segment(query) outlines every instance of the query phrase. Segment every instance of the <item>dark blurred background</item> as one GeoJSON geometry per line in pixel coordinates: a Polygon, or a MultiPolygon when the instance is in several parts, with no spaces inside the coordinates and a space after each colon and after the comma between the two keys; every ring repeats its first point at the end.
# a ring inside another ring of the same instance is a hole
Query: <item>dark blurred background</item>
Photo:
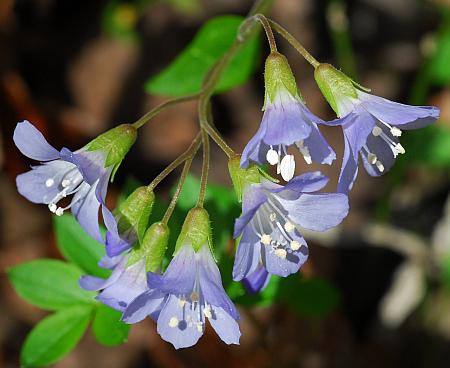
{"type": "MultiPolygon", "coordinates": [[[[311,258],[302,269],[302,278],[325,281],[336,297],[336,305],[323,313],[305,313],[291,308],[285,303],[241,309],[242,345],[226,347],[209,328],[195,348],[177,351],[160,339],[151,320],[134,326],[127,344],[114,348],[100,347],[88,333],[76,349],[54,367],[297,367],[314,368],[337,367],[448,367],[450,360],[450,198],[450,4],[448,0],[361,0],[357,1],[275,0],[270,16],[293,33],[320,61],[332,62],[377,94],[403,103],[439,105],[442,119],[431,129],[405,134],[406,154],[388,175],[373,180],[362,169],[350,197],[351,214],[339,228],[324,234],[308,234],[311,258]]],[[[204,21],[221,14],[246,14],[253,3],[248,0],[176,0],[116,1],[0,0],[0,254],[1,275],[0,328],[0,367],[18,367],[21,344],[28,332],[46,313],[22,301],[13,291],[4,272],[9,266],[40,257],[61,257],[55,246],[50,214],[45,207],[29,203],[16,192],[14,178],[31,164],[13,145],[12,135],[16,122],[27,119],[33,122],[56,147],[78,148],[103,131],[122,122],[132,122],[163,99],[144,92],[144,82],[161,70],[187,45],[204,21]]],[[[197,131],[196,104],[192,101],[167,110],[142,129],[139,140],[123,164],[110,191],[111,204],[130,175],[146,183],[187,147],[197,131]]],[[[263,99],[263,58],[268,52],[265,42],[257,71],[248,83],[213,99],[215,123],[231,146],[239,152],[258,127],[263,99]]],[[[324,119],[334,118],[313,80],[312,68],[285,42],[278,37],[279,49],[288,57],[301,90],[311,110],[324,119]]],[[[339,156],[332,168],[322,168],[332,179],[328,189],[335,187],[343,148],[340,129],[324,129],[325,135],[339,156]]],[[[211,181],[229,186],[225,156],[213,145],[211,181]]],[[[320,289],[306,291],[291,289],[292,298],[323,299],[320,289]]],[[[174,177],[160,188],[159,195],[166,199],[174,177]]],[[[195,162],[193,172],[199,174],[200,162],[195,162]]]]}

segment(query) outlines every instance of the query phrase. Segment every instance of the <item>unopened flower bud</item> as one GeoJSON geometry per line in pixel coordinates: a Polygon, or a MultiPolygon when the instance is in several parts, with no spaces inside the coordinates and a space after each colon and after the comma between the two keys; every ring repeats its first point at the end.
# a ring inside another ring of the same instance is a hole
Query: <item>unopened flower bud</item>
{"type": "Polygon", "coordinates": [[[242,199],[242,194],[246,186],[252,184],[256,183],[260,183],[261,179],[261,173],[256,165],[251,165],[247,168],[244,169],[240,167],[240,162],[241,158],[240,154],[235,156],[230,158],[228,163],[228,167],[231,179],[237,196],[239,201],[243,200],[242,199]]]}
{"type": "Polygon", "coordinates": [[[195,207],[189,211],[183,224],[179,237],[178,237],[174,254],[176,254],[183,245],[190,244],[196,253],[203,245],[210,243],[211,237],[211,230],[208,212],[203,207],[195,207]]]}

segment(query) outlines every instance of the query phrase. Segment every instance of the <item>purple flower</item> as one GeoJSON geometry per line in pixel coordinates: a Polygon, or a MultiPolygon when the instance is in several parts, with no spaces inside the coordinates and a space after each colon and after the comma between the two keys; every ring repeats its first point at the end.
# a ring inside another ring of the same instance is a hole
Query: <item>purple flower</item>
{"type": "Polygon", "coordinates": [[[265,180],[260,184],[251,184],[245,189],[243,199],[243,214],[235,221],[234,238],[241,236],[236,254],[233,272],[233,279],[237,281],[253,276],[262,264],[268,273],[285,277],[298,271],[308,257],[308,250],[306,242],[300,232],[300,228],[316,231],[323,231],[339,224],[348,213],[348,199],[345,194],[329,193],[313,193],[323,188],[328,181],[327,177],[318,172],[302,174],[294,178],[284,187],[265,180]]]}
{"type": "Polygon", "coordinates": [[[337,114],[339,118],[325,124],[330,125],[341,125],[343,129],[345,144],[343,162],[338,185],[338,192],[347,193],[352,187],[357,175],[358,167],[358,156],[361,156],[366,171],[372,176],[380,176],[389,170],[394,164],[395,160],[399,154],[404,154],[405,150],[398,139],[402,134],[402,130],[409,130],[421,128],[431,124],[439,118],[440,110],[435,106],[411,106],[398,103],[364,92],[361,87],[344,74],[328,64],[320,64],[315,71],[315,78],[324,95],[337,114]]]}
{"type": "Polygon", "coordinates": [[[16,179],[17,186],[19,193],[32,202],[47,204],[50,211],[59,216],[66,210],[70,208],[76,219],[89,235],[98,241],[103,242],[99,227],[98,216],[100,204],[104,205],[109,180],[136,138],[136,129],[130,125],[124,124],[104,133],[92,141],[86,146],[74,152],[64,147],[59,152],[48,143],[42,134],[28,120],[17,124],[13,138],[16,145],[24,155],[34,160],[41,161],[42,165],[34,166],[29,172],[19,175],[16,179]],[[72,195],[71,203],[66,206],[61,205],[61,201],[72,195]]]}
{"type": "Polygon", "coordinates": [[[257,132],[248,143],[242,154],[241,161],[241,168],[247,168],[251,161],[261,164],[266,163],[277,166],[277,173],[282,175],[284,180],[289,181],[294,176],[295,168],[294,156],[288,153],[288,147],[295,144],[309,165],[313,161],[324,164],[331,164],[335,157],[335,153],[322,136],[316,124],[324,123],[321,119],[312,114],[303,102],[298,92],[293,74],[285,57],[278,53],[271,53],[266,61],[265,76],[265,96],[264,113],[260,127],[257,132]]]}
{"type": "Polygon", "coordinates": [[[145,258],[142,258],[136,262],[130,265],[129,263],[131,253],[115,257],[104,257],[100,263],[101,267],[113,269],[109,279],[104,279],[88,275],[80,277],[80,285],[83,289],[91,291],[101,291],[96,299],[112,308],[123,312],[134,299],[148,289],[145,266],[145,258]]]}
{"type": "Polygon", "coordinates": [[[259,164],[268,163],[272,165],[277,165],[277,173],[281,173],[284,180],[288,181],[293,177],[295,169],[294,155],[288,154],[288,147],[295,144],[309,165],[313,161],[324,164],[331,164],[335,157],[335,153],[325,140],[317,127],[317,123],[324,123],[321,119],[312,114],[298,96],[296,97],[289,94],[280,92],[274,102],[266,106],[260,128],[248,143],[244,149],[241,160],[241,167],[246,168],[251,160],[259,164]]]}
{"type": "Polygon", "coordinates": [[[238,344],[241,333],[237,321],[239,317],[237,310],[225,292],[222,285],[219,270],[210,251],[208,244],[202,245],[196,253],[190,244],[184,244],[179,250],[162,276],[154,273],[148,273],[148,285],[156,290],[144,294],[135,299],[124,313],[123,320],[128,323],[134,323],[150,314],[157,315],[157,330],[163,339],[173,344],[176,349],[187,347],[195,345],[204,332],[207,319],[221,339],[228,344],[238,344]],[[165,294],[162,307],[156,299],[165,294]]]}
{"type": "Polygon", "coordinates": [[[105,242],[105,246],[106,252],[109,257],[114,257],[131,248],[138,238],[137,234],[135,230],[132,226],[127,227],[124,231],[119,231],[119,227],[118,224],[120,220],[121,215],[114,216],[110,210],[106,206],[102,206],[102,213],[104,222],[107,229],[106,233],[105,242]]]}

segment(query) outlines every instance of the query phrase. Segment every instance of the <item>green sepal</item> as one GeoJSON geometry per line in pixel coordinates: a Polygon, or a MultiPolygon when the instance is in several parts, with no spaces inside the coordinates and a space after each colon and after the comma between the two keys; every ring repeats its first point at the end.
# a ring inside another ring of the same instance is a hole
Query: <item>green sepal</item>
{"type": "Polygon", "coordinates": [[[135,231],[140,243],[142,242],[152,210],[155,198],[154,192],[146,186],[141,186],[135,190],[123,201],[115,212],[119,234],[129,231],[131,227],[135,231]]]}
{"type": "Polygon", "coordinates": [[[85,148],[89,151],[103,150],[106,154],[105,167],[118,166],[124,158],[135,141],[137,137],[137,132],[136,128],[129,124],[122,124],[100,135],[89,143],[85,148]]]}
{"type": "Polygon", "coordinates": [[[264,75],[265,83],[265,97],[263,111],[267,106],[268,104],[274,102],[277,95],[283,89],[289,92],[294,97],[300,98],[295,78],[288,62],[285,56],[277,52],[272,52],[267,58],[265,64],[265,71],[264,75]]]}
{"type": "Polygon", "coordinates": [[[243,201],[242,200],[242,195],[244,190],[248,185],[261,182],[261,172],[258,166],[254,165],[250,165],[248,168],[244,169],[240,167],[241,155],[235,155],[229,159],[228,166],[229,171],[236,194],[239,202],[243,201]]]}
{"type": "Polygon", "coordinates": [[[188,212],[188,213],[183,224],[180,234],[177,240],[174,255],[180,250],[183,245],[190,244],[196,253],[203,245],[209,244],[211,238],[211,227],[208,213],[203,207],[195,207],[188,212]]]}
{"type": "Polygon", "coordinates": [[[338,102],[343,97],[357,98],[357,90],[355,87],[355,83],[346,75],[329,64],[323,63],[316,67],[314,74],[315,79],[323,95],[337,115],[340,116],[338,102]]]}
{"type": "Polygon", "coordinates": [[[146,272],[156,272],[161,268],[161,264],[168,246],[168,242],[170,233],[168,226],[162,222],[158,222],[153,224],[148,228],[140,245],[140,246],[132,250],[126,266],[130,266],[145,257],[146,267],[146,272]]]}

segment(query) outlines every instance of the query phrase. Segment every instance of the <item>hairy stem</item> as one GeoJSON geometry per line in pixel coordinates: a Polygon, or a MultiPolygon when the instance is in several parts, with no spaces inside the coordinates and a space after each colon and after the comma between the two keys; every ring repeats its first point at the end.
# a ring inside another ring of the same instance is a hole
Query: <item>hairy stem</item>
{"type": "Polygon", "coordinates": [[[200,145],[201,141],[201,134],[199,133],[196,137],[191,144],[188,149],[179,156],[162,171],[148,186],[152,190],[165,178],[176,168],[185,161],[194,157],[200,145]]]}
{"type": "Polygon", "coordinates": [[[201,93],[197,93],[197,94],[176,98],[169,100],[158,105],[154,108],[148,112],[132,124],[137,130],[144,125],[149,121],[155,116],[167,108],[180,103],[189,101],[197,99],[201,93]]]}
{"type": "Polygon", "coordinates": [[[193,157],[186,159],[185,163],[184,164],[183,169],[174,194],[168,207],[161,221],[166,224],[167,224],[175,208],[182,189],[186,178],[189,172],[193,159],[193,157]]]}
{"type": "Polygon", "coordinates": [[[272,20],[268,19],[268,21],[272,28],[277,32],[291,44],[308,62],[309,63],[315,68],[320,64],[304,47],[301,43],[296,40],[295,37],[290,34],[287,30],[277,23],[272,20]]]}
{"type": "Polygon", "coordinates": [[[201,176],[200,189],[197,202],[197,207],[203,207],[204,202],[206,193],[207,183],[209,171],[210,154],[209,137],[208,133],[204,130],[202,130],[202,134],[203,156],[202,171],[201,176]]]}

